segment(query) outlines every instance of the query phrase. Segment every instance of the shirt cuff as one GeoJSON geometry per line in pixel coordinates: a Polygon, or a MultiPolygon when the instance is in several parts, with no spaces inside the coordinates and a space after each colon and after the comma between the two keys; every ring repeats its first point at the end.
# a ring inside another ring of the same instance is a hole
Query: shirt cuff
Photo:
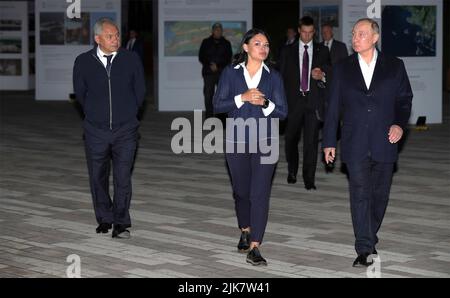
{"type": "Polygon", "coordinates": [[[269,104],[267,108],[262,108],[263,113],[266,117],[270,115],[274,110],[275,108],[275,104],[271,101],[269,99],[269,104]]]}
{"type": "Polygon", "coordinates": [[[235,103],[238,109],[243,105],[244,105],[244,103],[241,98],[241,93],[240,95],[236,95],[234,98],[235,103]]]}

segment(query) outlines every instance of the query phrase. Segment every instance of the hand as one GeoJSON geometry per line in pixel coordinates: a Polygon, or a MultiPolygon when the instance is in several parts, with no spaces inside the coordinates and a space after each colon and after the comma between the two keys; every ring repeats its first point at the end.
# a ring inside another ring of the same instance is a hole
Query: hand
{"type": "Polygon", "coordinates": [[[245,102],[245,101],[250,103],[254,105],[260,105],[260,106],[264,105],[265,95],[256,88],[251,88],[241,95],[241,99],[245,102]]]}
{"type": "Polygon", "coordinates": [[[216,63],[212,63],[210,64],[210,68],[213,72],[217,72],[218,70],[217,64],[216,63]]]}
{"type": "Polygon", "coordinates": [[[312,77],[313,79],[318,80],[322,80],[324,76],[324,74],[320,68],[315,68],[311,71],[312,77]]]}
{"type": "Polygon", "coordinates": [[[335,153],[336,149],[332,147],[328,147],[323,149],[325,157],[325,161],[327,164],[332,163],[334,162],[335,158],[335,153]]]}
{"type": "Polygon", "coordinates": [[[397,143],[402,137],[403,133],[403,129],[400,126],[396,125],[392,125],[390,128],[388,135],[389,139],[389,142],[393,144],[397,143]]]}

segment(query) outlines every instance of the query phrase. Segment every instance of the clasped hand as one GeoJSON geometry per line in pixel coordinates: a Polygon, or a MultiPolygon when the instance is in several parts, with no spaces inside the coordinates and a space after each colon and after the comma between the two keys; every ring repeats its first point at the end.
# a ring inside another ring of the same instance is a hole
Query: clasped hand
{"type": "Polygon", "coordinates": [[[244,102],[248,102],[254,105],[258,105],[260,106],[264,105],[265,95],[260,91],[256,88],[251,88],[241,95],[241,100],[244,102]]]}

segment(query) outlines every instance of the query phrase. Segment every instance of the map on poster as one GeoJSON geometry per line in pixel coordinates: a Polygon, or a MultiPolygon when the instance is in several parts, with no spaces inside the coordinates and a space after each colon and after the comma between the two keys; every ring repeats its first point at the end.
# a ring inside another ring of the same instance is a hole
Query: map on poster
{"type": "MultiPolygon", "coordinates": [[[[164,52],[165,56],[197,56],[202,40],[210,35],[213,22],[209,21],[166,21],[164,24],[164,39],[165,43],[164,52]]],[[[232,46],[233,53],[237,53],[242,38],[246,30],[246,21],[224,21],[219,23],[221,23],[223,27],[223,34],[226,39],[229,40],[232,46]]]]}
{"type": "Polygon", "coordinates": [[[436,56],[436,6],[408,6],[390,5],[383,7],[382,14],[382,50],[392,55],[402,57],[423,57],[436,56]]]}

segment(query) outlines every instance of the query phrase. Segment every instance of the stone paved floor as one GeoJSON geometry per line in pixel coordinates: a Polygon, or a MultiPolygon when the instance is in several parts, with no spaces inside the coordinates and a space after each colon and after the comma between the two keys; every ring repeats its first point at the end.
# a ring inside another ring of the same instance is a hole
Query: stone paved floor
{"type": "MultiPolygon", "coordinates": [[[[245,264],[245,255],[235,252],[238,236],[230,185],[222,154],[173,154],[169,143],[175,132],[170,130],[171,121],[176,117],[193,117],[191,113],[158,113],[148,109],[140,130],[142,136],[133,178],[133,196],[131,210],[133,222],[130,240],[112,240],[110,234],[96,234],[83,147],[80,118],[70,103],[34,102],[30,93],[2,93],[1,97],[1,148],[0,197],[0,277],[66,277],[67,259],[72,253],[81,257],[81,277],[366,277],[366,270],[350,267],[355,257],[346,176],[337,169],[331,174],[325,173],[323,166],[319,166],[316,183],[318,191],[308,192],[300,184],[290,185],[286,183],[286,163],[282,151],[273,186],[269,219],[262,250],[269,263],[264,269],[245,264]]],[[[450,277],[450,139],[449,110],[446,104],[444,124],[431,126],[426,132],[412,130],[402,152],[393,184],[388,210],[379,235],[380,242],[377,248],[380,255],[382,277],[450,277]]]]}

